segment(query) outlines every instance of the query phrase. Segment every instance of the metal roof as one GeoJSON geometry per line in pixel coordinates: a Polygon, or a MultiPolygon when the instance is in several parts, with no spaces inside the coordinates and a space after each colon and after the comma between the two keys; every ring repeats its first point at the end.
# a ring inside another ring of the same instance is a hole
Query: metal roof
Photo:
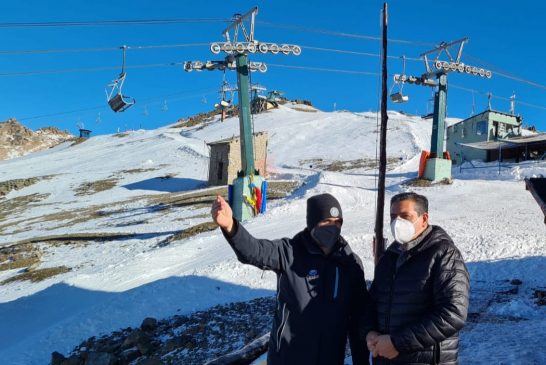
{"type": "Polygon", "coordinates": [[[523,145],[537,143],[546,143],[546,133],[543,133],[530,136],[520,136],[502,140],[496,141],[485,141],[470,143],[456,143],[466,147],[478,149],[483,150],[496,150],[500,148],[503,149],[517,148],[523,145]]]}

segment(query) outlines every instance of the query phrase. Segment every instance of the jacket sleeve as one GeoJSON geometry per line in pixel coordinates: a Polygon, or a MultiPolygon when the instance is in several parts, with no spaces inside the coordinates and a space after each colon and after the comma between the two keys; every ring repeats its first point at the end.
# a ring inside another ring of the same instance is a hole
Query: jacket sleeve
{"type": "Polygon", "coordinates": [[[361,332],[363,316],[371,303],[371,299],[366,284],[364,271],[360,260],[355,255],[355,273],[356,277],[353,282],[354,283],[353,288],[354,299],[351,304],[351,309],[349,321],[349,342],[351,350],[352,362],[355,365],[368,365],[369,353],[366,343],[365,338],[366,335],[361,332]]]}
{"type": "Polygon", "coordinates": [[[420,350],[429,347],[450,337],[460,330],[464,325],[467,316],[469,299],[469,275],[459,251],[454,247],[450,247],[442,254],[432,269],[434,277],[433,286],[433,309],[418,322],[410,325],[392,334],[391,339],[398,352],[407,352],[420,350]]]}
{"type": "Polygon", "coordinates": [[[286,264],[286,250],[288,247],[288,239],[273,240],[259,239],[252,236],[238,221],[234,219],[234,225],[231,234],[222,229],[222,233],[234,251],[238,259],[242,263],[252,265],[264,270],[272,270],[278,272],[283,271],[286,264]]]}

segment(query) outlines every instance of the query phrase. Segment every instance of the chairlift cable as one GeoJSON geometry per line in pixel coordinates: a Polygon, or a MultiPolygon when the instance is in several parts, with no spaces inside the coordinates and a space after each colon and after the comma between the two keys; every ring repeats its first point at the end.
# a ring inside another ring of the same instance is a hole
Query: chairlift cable
{"type": "Polygon", "coordinates": [[[147,19],[125,20],[105,20],[83,21],[75,21],[29,22],[0,22],[0,28],[23,28],[46,27],[76,27],[126,25],[160,25],[175,24],[198,23],[229,23],[230,19],[216,18],[194,18],[196,19],[187,18],[185,19],[147,19]]]}
{"type": "MultiPolygon", "coordinates": [[[[381,37],[351,33],[340,32],[323,29],[306,27],[298,25],[282,24],[264,21],[257,21],[258,24],[265,26],[285,29],[296,30],[305,32],[316,33],[335,36],[349,38],[361,39],[377,41],[381,41],[381,37]]],[[[415,41],[398,39],[388,39],[389,42],[413,45],[419,46],[434,47],[438,45],[428,42],[415,41]]]]}
{"type": "MultiPolygon", "coordinates": [[[[187,99],[191,98],[196,97],[198,93],[203,94],[210,95],[217,90],[215,89],[205,89],[195,92],[189,92],[175,93],[162,96],[156,96],[141,100],[145,102],[149,105],[159,103],[166,99],[171,101],[176,100],[187,99]],[[158,102],[152,102],[156,100],[162,100],[158,102]]],[[[98,110],[107,110],[109,107],[102,105],[98,106],[90,107],[68,111],[40,115],[28,117],[18,118],[18,120],[23,121],[30,120],[39,119],[62,115],[84,112],[98,110]]]]}
{"type": "MultiPolygon", "coordinates": [[[[91,72],[102,71],[115,70],[119,70],[119,66],[106,66],[104,67],[78,68],[72,69],[59,69],[47,70],[27,71],[7,73],[0,73],[0,77],[19,76],[24,76],[37,75],[48,74],[71,73],[91,72]]],[[[126,66],[125,69],[135,69],[154,68],[167,67],[178,66],[183,65],[183,62],[171,62],[173,63],[151,64],[145,64],[126,66]]]]}
{"type": "MultiPolygon", "coordinates": [[[[8,55],[31,54],[38,54],[61,53],[75,53],[98,52],[118,51],[120,47],[97,47],[95,48],[76,48],[54,49],[42,49],[20,50],[0,50],[0,55],[8,55]]],[[[185,44],[178,44],[156,45],[127,46],[128,51],[129,50],[160,49],[167,48],[199,47],[204,46],[209,46],[211,43],[187,43],[185,44]]]]}

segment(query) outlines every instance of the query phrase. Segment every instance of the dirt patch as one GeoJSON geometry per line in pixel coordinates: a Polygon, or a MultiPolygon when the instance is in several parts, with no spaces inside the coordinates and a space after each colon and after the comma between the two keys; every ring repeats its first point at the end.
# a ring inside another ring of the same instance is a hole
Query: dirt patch
{"type": "Polygon", "coordinates": [[[85,182],[81,184],[74,190],[76,196],[91,195],[103,191],[109,190],[115,186],[118,180],[119,179],[113,178],[108,179],[100,180],[89,182],[85,182]]]}
{"type": "Polygon", "coordinates": [[[109,241],[125,239],[137,236],[137,234],[131,233],[122,233],[100,232],[91,232],[89,233],[75,233],[64,235],[54,235],[31,238],[17,242],[17,244],[38,243],[47,243],[55,246],[67,244],[71,244],[76,242],[97,241],[109,241]]]}
{"type": "Polygon", "coordinates": [[[158,243],[156,247],[163,247],[168,245],[172,242],[186,239],[193,236],[206,232],[214,230],[218,227],[216,223],[210,221],[208,222],[201,223],[183,230],[177,233],[158,243]]]}
{"type": "MultiPolygon", "coordinates": [[[[339,172],[362,168],[371,170],[372,169],[377,169],[378,165],[378,161],[374,159],[339,160],[328,161],[319,158],[319,159],[300,160],[300,166],[305,166],[311,168],[315,168],[320,170],[327,171],[339,172]]],[[[398,165],[400,160],[397,158],[387,158],[387,169],[392,168],[398,165]]]]}
{"type": "Polygon", "coordinates": [[[295,107],[291,109],[301,112],[305,112],[314,113],[319,111],[315,109],[305,108],[295,107]]]}
{"type": "Polygon", "coordinates": [[[154,171],[160,168],[161,166],[160,167],[150,168],[142,168],[123,170],[119,171],[114,174],[114,175],[127,174],[134,174],[146,172],[154,171]]]}
{"type": "Polygon", "coordinates": [[[21,179],[17,179],[0,182],[0,198],[8,194],[14,190],[19,190],[32,185],[42,180],[51,179],[55,175],[46,175],[48,176],[43,176],[21,179]]]}
{"type": "Polygon", "coordinates": [[[450,185],[454,182],[453,181],[452,179],[444,179],[438,182],[433,183],[432,181],[422,178],[417,178],[406,181],[401,184],[405,186],[416,187],[428,187],[440,185],[450,185]]]}
{"type": "Polygon", "coordinates": [[[29,280],[32,282],[39,282],[57,275],[65,273],[71,271],[71,268],[64,266],[58,266],[60,267],[45,268],[41,269],[29,270],[23,272],[13,277],[7,279],[1,282],[0,281],[0,285],[4,285],[12,282],[19,281],[24,281],[29,280]]]}
{"type": "Polygon", "coordinates": [[[280,199],[288,196],[295,190],[301,186],[301,183],[297,181],[268,181],[267,199],[271,200],[280,199]]]}
{"type": "Polygon", "coordinates": [[[79,137],[75,138],[74,138],[70,140],[74,142],[71,145],[71,147],[82,143],[86,141],[87,140],[86,138],[79,137]]]}
{"type": "Polygon", "coordinates": [[[128,133],[116,133],[118,134],[114,134],[113,137],[122,138],[123,138],[129,135],[128,133]]]}
{"type": "Polygon", "coordinates": [[[17,245],[7,247],[0,247],[0,271],[10,270],[15,269],[34,266],[38,264],[42,255],[41,251],[33,245],[29,243],[17,245]]]}
{"type": "MultiPolygon", "coordinates": [[[[40,194],[36,193],[33,194],[22,196],[2,201],[0,201],[0,222],[8,218],[8,217],[12,217],[25,211],[29,206],[33,204],[41,201],[47,198],[51,194],[40,194]]],[[[5,228],[13,223],[9,224],[5,224],[0,226],[0,232],[4,230],[5,228]]]]}

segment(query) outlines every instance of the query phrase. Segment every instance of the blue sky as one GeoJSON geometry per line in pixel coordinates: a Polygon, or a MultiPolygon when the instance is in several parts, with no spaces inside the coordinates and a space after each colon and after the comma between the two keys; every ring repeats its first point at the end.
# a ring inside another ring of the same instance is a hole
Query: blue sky
{"type": "MultiPolygon", "coordinates": [[[[252,80],[270,89],[283,90],[290,99],[307,99],[322,110],[376,111],[378,107],[380,59],[366,54],[378,54],[380,50],[380,28],[379,21],[383,1],[236,1],[109,1],[32,1],[2,2],[0,6],[0,84],[3,91],[0,100],[0,121],[14,117],[32,129],[53,125],[77,134],[77,123],[82,123],[96,135],[137,128],[151,129],[203,111],[211,110],[219,98],[218,90],[222,82],[222,71],[185,73],[180,65],[169,65],[190,60],[220,60],[223,55],[212,55],[207,44],[223,40],[221,33],[233,13],[243,13],[255,6],[259,7],[255,35],[259,41],[297,44],[302,47],[302,55],[253,55],[250,60],[268,63],[268,73],[252,73],[252,80]],[[136,105],[123,113],[113,113],[106,104],[105,86],[118,75],[121,67],[121,44],[133,47],[127,51],[127,77],[123,92],[137,100],[136,105]],[[43,27],[15,27],[6,23],[44,23],[144,19],[200,19],[199,22],[145,25],[119,25],[43,27]],[[186,45],[182,47],[147,47],[143,46],[186,45]],[[71,50],[58,53],[51,50],[71,50]]],[[[469,37],[462,56],[463,63],[484,67],[494,71],[491,79],[454,73],[449,75],[448,116],[462,118],[470,116],[474,102],[477,113],[487,107],[487,92],[493,93],[493,109],[508,112],[511,93],[516,93],[516,113],[521,114],[525,123],[546,131],[546,74],[542,72],[544,52],[541,48],[545,31],[542,24],[546,6],[542,1],[406,1],[389,1],[389,56],[389,74],[401,73],[403,63],[397,57],[417,58],[440,42],[469,37]]],[[[403,90],[411,98],[407,104],[389,104],[389,110],[400,110],[413,114],[425,114],[431,111],[431,88],[406,85],[403,90]]],[[[407,60],[407,74],[421,75],[425,69],[422,62],[407,60]]],[[[235,72],[227,72],[227,81],[235,85],[235,72]]]]}

